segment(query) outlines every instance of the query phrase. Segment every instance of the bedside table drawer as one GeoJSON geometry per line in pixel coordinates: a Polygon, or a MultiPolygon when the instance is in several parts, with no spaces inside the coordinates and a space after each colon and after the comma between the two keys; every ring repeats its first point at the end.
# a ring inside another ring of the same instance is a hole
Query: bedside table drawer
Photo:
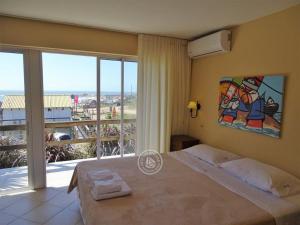
{"type": "Polygon", "coordinates": [[[200,143],[201,142],[197,139],[186,135],[173,135],[172,137],[171,135],[170,151],[176,151],[191,147],[200,143]]]}

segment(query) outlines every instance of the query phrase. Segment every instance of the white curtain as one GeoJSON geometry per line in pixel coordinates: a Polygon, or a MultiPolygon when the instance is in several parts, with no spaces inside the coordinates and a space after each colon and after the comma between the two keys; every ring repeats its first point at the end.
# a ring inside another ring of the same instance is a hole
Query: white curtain
{"type": "Polygon", "coordinates": [[[137,155],[145,150],[150,149],[156,150],[162,153],[169,151],[170,145],[170,138],[171,134],[183,134],[187,133],[189,115],[186,106],[188,102],[190,83],[190,60],[187,54],[187,41],[178,39],[140,34],[138,40],[138,58],[139,62],[138,75],[137,130],[137,155]]]}

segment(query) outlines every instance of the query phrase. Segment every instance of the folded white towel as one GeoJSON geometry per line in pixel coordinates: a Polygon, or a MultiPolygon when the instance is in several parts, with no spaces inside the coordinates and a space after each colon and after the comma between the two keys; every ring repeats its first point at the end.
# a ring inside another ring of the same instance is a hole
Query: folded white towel
{"type": "Polygon", "coordinates": [[[121,191],[121,186],[120,181],[118,181],[113,179],[111,180],[95,180],[93,183],[92,188],[92,192],[93,192],[97,195],[101,195],[110,193],[117,192],[121,191]]]}
{"type": "Polygon", "coordinates": [[[88,182],[92,183],[93,181],[98,180],[109,180],[113,179],[113,175],[111,170],[110,170],[104,169],[106,170],[97,170],[89,171],[87,174],[87,176],[88,182]]]}
{"type": "Polygon", "coordinates": [[[121,180],[120,182],[121,188],[121,190],[120,191],[111,193],[103,194],[100,195],[94,192],[92,188],[91,193],[91,194],[94,200],[99,201],[97,200],[101,200],[113,198],[120,197],[128,195],[132,194],[131,193],[131,189],[127,184],[127,183],[121,180]]]}

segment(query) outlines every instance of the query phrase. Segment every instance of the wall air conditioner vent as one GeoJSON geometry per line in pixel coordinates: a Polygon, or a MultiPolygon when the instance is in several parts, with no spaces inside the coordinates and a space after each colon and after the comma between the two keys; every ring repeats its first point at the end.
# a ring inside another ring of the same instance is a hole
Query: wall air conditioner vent
{"type": "Polygon", "coordinates": [[[230,52],[231,46],[231,31],[227,30],[224,30],[208,35],[188,43],[188,55],[192,58],[202,57],[210,55],[228,52],[230,52]]]}

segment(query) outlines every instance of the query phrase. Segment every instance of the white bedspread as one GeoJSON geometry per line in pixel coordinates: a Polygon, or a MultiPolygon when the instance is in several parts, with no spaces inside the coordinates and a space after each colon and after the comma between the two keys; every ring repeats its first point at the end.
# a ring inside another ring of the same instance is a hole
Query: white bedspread
{"type": "Polygon", "coordinates": [[[188,153],[182,151],[178,151],[169,153],[170,156],[178,160],[196,171],[206,175],[213,180],[219,184],[225,187],[231,191],[245,198],[264,210],[270,213],[275,219],[277,225],[300,225],[300,195],[293,196],[286,198],[279,198],[269,193],[260,190],[232,176],[222,169],[211,165],[201,160],[194,157],[188,153]]]}

